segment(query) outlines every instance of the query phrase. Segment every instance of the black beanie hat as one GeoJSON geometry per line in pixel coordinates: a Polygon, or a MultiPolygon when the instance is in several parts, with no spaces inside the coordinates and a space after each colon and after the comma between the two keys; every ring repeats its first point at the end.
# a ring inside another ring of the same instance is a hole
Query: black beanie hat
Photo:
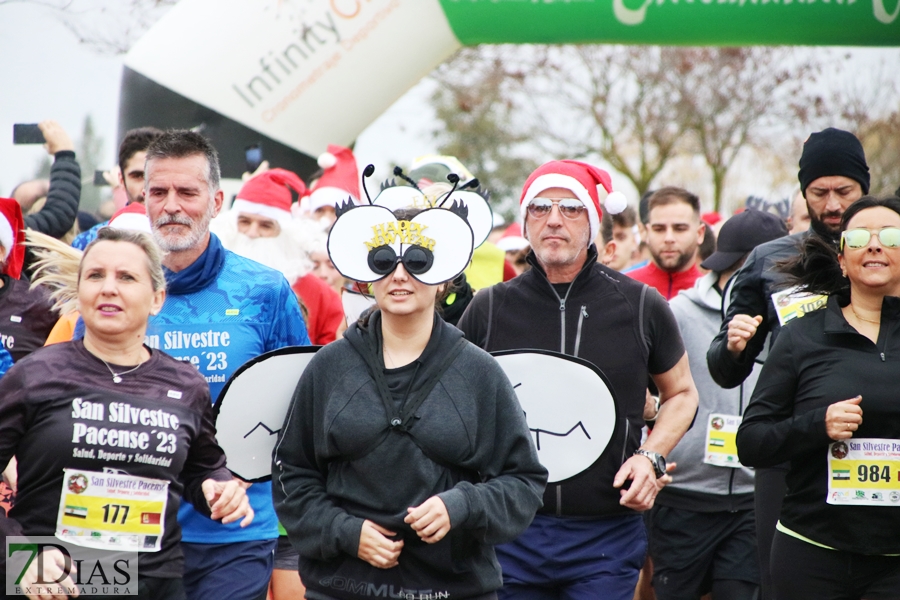
{"type": "Polygon", "coordinates": [[[849,132],[833,128],[828,128],[823,131],[811,134],[804,144],[799,164],[800,168],[798,176],[804,198],[809,184],[820,177],[843,176],[856,180],[861,186],[864,195],[869,192],[870,178],[863,148],[857,137],[849,132]]]}

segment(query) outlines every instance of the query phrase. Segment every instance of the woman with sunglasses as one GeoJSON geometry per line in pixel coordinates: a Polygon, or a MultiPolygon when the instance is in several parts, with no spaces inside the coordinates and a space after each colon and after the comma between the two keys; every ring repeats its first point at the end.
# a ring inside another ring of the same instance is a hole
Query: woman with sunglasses
{"type": "Polygon", "coordinates": [[[441,319],[435,310],[445,286],[465,268],[472,251],[472,230],[462,216],[440,208],[395,212],[374,204],[341,211],[329,238],[329,252],[334,265],[349,279],[371,283],[378,308],[349,327],[343,338],[321,349],[301,377],[274,453],[273,484],[276,511],[300,557],[299,572],[311,600],[385,597],[490,599],[503,582],[492,546],[515,538],[531,521],[540,504],[547,472],[539,463],[523,412],[508,380],[494,359],[463,339],[461,332],[441,319]]]}
{"type": "Polygon", "coordinates": [[[839,249],[810,236],[798,258],[784,266],[793,283],[809,293],[827,295],[827,307],[787,323],[769,354],[737,435],[737,447],[742,464],[764,468],[789,460],[788,487],[772,547],[772,575],[776,596],[793,600],[846,599],[886,600],[900,598],[900,402],[898,396],[900,357],[900,198],[877,199],[866,195],[844,211],[839,249]]]}

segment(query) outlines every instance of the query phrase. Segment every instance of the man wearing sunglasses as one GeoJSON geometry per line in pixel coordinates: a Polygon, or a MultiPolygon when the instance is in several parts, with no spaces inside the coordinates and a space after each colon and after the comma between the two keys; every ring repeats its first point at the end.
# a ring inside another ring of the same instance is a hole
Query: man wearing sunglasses
{"type": "MultiPolygon", "coordinates": [[[[783,277],[775,267],[776,263],[797,255],[800,243],[812,234],[837,245],[840,235],[840,223],[844,210],[869,190],[870,177],[862,145],[852,133],[832,128],[811,134],[804,144],[799,164],[799,183],[808,207],[810,230],[761,244],[751,252],[742,268],[729,283],[730,290],[725,293],[724,318],[720,331],[711,344],[707,356],[709,371],[715,381],[724,388],[734,388],[743,383],[755,366],[768,338],[770,349],[786,319],[778,315],[778,304],[790,303],[790,296],[778,287],[783,277]]],[[[761,565],[770,565],[769,552],[785,487],[784,480],[785,468],[777,468],[756,470],[756,513],[761,565]]],[[[763,567],[761,574],[762,600],[771,599],[769,570],[763,567]]]]}
{"type": "MultiPolygon", "coordinates": [[[[593,464],[575,476],[547,485],[542,507],[529,529],[514,542],[496,547],[505,579],[499,598],[631,599],[647,550],[646,533],[639,511],[650,509],[659,490],[670,480],[664,458],[688,429],[699,402],[678,326],[665,300],[653,289],[598,263],[594,239],[600,230],[601,199],[609,212],[620,212],[625,204],[623,195],[613,191],[608,173],[584,163],[566,160],[545,163],[527,179],[520,202],[525,235],[533,248],[527,259],[533,268],[512,280],[478,292],[458,324],[468,339],[486,350],[541,349],[578,357],[594,364],[608,377],[618,416],[611,442],[593,464]],[[640,444],[647,385],[651,378],[659,388],[662,407],[652,434],[640,444]]],[[[574,391],[551,371],[545,375],[558,383],[559,397],[545,399],[571,411],[563,400],[574,391]]],[[[572,423],[580,416],[572,411],[572,423]]]]}

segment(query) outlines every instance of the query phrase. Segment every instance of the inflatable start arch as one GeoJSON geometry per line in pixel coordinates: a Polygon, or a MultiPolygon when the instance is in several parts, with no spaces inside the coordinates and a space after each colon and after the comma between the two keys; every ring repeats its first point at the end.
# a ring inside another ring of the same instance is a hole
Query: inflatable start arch
{"type": "Polygon", "coordinates": [[[225,176],[238,177],[244,168],[243,146],[260,142],[267,158],[304,176],[316,168],[310,157],[319,155],[329,143],[347,144],[406,91],[461,46],[488,43],[611,43],[681,45],[900,45],[900,0],[182,0],[139,40],[126,57],[120,104],[120,133],[133,126],[202,127],[223,152],[222,165],[225,176]]]}

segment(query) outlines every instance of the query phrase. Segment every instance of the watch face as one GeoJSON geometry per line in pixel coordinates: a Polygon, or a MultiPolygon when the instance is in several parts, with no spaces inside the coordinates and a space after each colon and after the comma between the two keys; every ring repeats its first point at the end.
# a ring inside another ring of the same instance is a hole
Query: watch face
{"type": "Polygon", "coordinates": [[[645,450],[639,450],[635,453],[647,457],[652,463],[657,478],[662,477],[666,472],[666,460],[661,454],[645,450]]]}
{"type": "Polygon", "coordinates": [[[656,454],[655,457],[655,464],[656,474],[658,478],[665,474],[666,470],[666,460],[662,455],[656,454]]]}

